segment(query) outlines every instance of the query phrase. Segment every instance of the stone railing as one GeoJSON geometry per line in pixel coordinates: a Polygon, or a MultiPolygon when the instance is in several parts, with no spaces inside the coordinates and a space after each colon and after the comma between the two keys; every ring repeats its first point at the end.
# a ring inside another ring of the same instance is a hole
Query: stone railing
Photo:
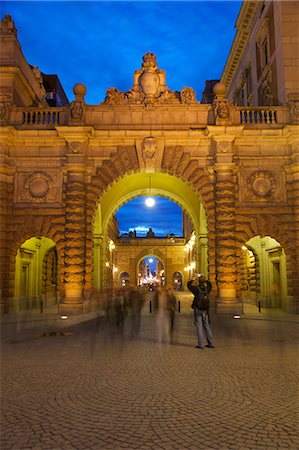
{"type": "Polygon", "coordinates": [[[167,246],[180,245],[185,245],[186,241],[185,238],[181,237],[159,237],[155,236],[151,238],[152,237],[141,237],[131,238],[127,236],[122,236],[117,239],[117,246],[125,245],[142,246],[158,246],[165,245],[163,246],[169,245],[167,246]]]}
{"type": "Polygon", "coordinates": [[[287,115],[288,107],[263,107],[236,107],[236,111],[238,111],[239,115],[238,119],[236,120],[237,124],[238,122],[242,125],[255,125],[260,124],[264,125],[285,124],[287,120],[287,115]]]}
{"type": "MultiPolygon", "coordinates": [[[[148,111],[141,106],[137,107],[139,115],[137,115],[134,108],[130,108],[124,113],[124,109],[117,106],[110,107],[99,105],[85,105],[85,118],[77,124],[104,128],[115,127],[119,128],[126,127],[143,127],[148,125],[160,127],[166,124],[171,127],[180,125],[188,128],[211,125],[215,124],[215,119],[211,105],[197,105],[185,114],[183,104],[175,108],[168,107],[164,105],[148,111]],[[164,123],[161,123],[161,112],[163,112],[164,123]]],[[[54,107],[42,108],[34,107],[13,107],[10,112],[9,124],[17,127],[35,129],[52,129],[57,126],[76,125],[73,121],[69,122],[70,118],[70,111],[69,107],[62,108],[54,107]]],[[[288,123],[289,117],[289,111],[286,106],[264,107],[242,107],[229,105],[230,113],[230,117],[226,122],[227,125],[233,124],[234,125],[255,126],[259,125],[268,126],[283,125],[288,123]]]]}
{"type": "Polygon", "coordinates": [[[48,108],[38,108],[28,107],[26,108],[13,108],[11,112],[10,119],[11,124],[25,127],[34,128],[53,128],[59,125],[66,125],[66,112],[65,108],[50,107],[48,108]]]}

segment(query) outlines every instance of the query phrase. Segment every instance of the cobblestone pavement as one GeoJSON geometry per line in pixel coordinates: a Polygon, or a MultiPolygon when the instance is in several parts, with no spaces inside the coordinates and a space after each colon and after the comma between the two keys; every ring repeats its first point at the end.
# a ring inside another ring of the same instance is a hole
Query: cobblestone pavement
{"type": "Polygon", "coordinates": [[[189,449],[236,449],[298,449],[298,321],[279,315],[272,320],[258,320],[254,317],[242,317],[239,321],[229,316],[211,316],[216,348],[195,349],[196,339],[191,311],[182,307],[182,313],[176,317],[176,331],[173,340],[159,344],[156,339],[154,315],[146,311],[142,317],[141,330],[139,337],[131,337],[129,322],[121,335],[106,325],[103,316],[69,326],[69,322],[46,321],[5,323],[2,327],[1,370],[1,450],[38,449],[70,450],[99,449],[189,449]]]}

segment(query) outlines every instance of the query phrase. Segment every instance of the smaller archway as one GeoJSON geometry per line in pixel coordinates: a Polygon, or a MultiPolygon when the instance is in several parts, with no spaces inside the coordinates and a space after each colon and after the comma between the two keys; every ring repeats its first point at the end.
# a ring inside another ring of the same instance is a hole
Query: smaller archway
{"type": "Polygon", "coordinates": [[[183,276],[181,272],[177,271],[173,273],[172,278],[172,286],[174,290],[179,291],[183,290],[183,276]]]}
{"type": "Polygon", "coordinates": [[[287,283],[286,260],[286,255],[279,242],[269,236],[256,236],[247,241],[242,248],[241,269],[242,299],[250,303],[254,303],[260,300],[263,307],[274,308],[282,308],[287,298],[287,283]]]}
{"type": "Polygon", "coordinates": [[[119,276],[119,287],[124,288],[129,287],[130,283],[130,276],[128,272],[121,272],[119,276]]]}
{"type": "Polygon", "coordinates": [[[157,256],[153,255],[148,255],[142,258],[138,263],[137,267],[138,281],[138,286],[147,286],[151,289],[155,289],[155,287],[159,285],[164,286],[166,278],[165,277],[165,271],[163,262],[157,256]]]}
{"type": "Polygon", "coordinates": [[[17,251],[15,269],[15,308],[18,310],[27,310],[45,307],[57,303],[57,264],[58,260],[57,255],[56,245],[51,239],[44,237],[32,237],[24,242],[17,251]]]}

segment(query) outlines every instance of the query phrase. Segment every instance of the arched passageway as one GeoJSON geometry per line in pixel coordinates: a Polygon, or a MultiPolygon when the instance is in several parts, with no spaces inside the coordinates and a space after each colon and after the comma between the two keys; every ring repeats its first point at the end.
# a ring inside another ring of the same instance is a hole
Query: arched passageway
{"type": "Polygon", "coordinates": [[[181,272],[177,271],[173,273],[172,278],[172,286],[174,290],[179,291],[183,290],[184,285],[183,282],[183,275],[181,272]]]}
{"type": "Polygon", "coordinates": [[[33,237],[25,241],[17,251],[15,266],[15,293],[14,297],[15,305],[17,310],[27,310],[45,307],[57,303],[57,252],[55,244],[50,238],[43,237],[33,237]]]}
{"type": "Polygon", "coordinates": [[[286,255],[284,250],[281,246],[279,242],[269,236],[255,236],[245,243],[242,249],[242,294],[244,301],[251,303],[255,303],[260,300],[262,306],[273,308],[281,308],[286,302],[288,288],[287,284],[286,255]]]}
{"type": "Polygon", "coordinates": [[[150,289],[154,289],[157,285],[164,286],[165,284],[165,274],[164,265],[162,261],[154,255],[148,255],[139,261],[137,265],[138,281],[138,286],[146,286],[150,288],[150,289]]]}
{"type": "Polygon", "coordinates": [[[178,178],[165,173],[136,173],[122,178],[106,191],[101,197],[96,210],[94,224],[94,254],[93,263],[94,267],[93,282],[93,288],[96,292],[109,287],[117,279],[112,275],[115,269],[118,273],[129,272],[131,284],[133,279],[139,284],[139,273],[138,262],[147,256],[153,255],[163,262],[157,273],[162,280],[160,273],[163,269],[164,284],[171,287],[173,283],[172,276],[174,272],[183,273],[186,267],[192,268],[186,276],[191,276],[192,272],[199,271],[208,275],[209,271],[208,260],[208,243],[207,220],[203,204],[198,194],[184,182],[178,178]],[[118,209],[129,200],[139,196],[156,196],[156,195],[170,199],[180,206],[185,215],[185,235],[180,238],[169,236],[157,239],[153,236],[148,236],[143,240],[128,235],[118,240],[115,215],[118,209]]]}

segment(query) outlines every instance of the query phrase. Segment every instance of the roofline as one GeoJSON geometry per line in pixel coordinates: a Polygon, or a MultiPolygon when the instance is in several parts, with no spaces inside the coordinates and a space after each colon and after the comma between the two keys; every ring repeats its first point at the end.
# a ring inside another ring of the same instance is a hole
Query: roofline
{"type": "Polygon", "coordinates": [[[234,76],[238,66],[238,63],[243,54],[245,48],[250,37],[251,27],[256,12],[260,3],[258,0],[244,0],[237,18],[235,26],[237,30],[221,77],[221,82],[225,84],[229,88],[231,82],[234,76]]]}

